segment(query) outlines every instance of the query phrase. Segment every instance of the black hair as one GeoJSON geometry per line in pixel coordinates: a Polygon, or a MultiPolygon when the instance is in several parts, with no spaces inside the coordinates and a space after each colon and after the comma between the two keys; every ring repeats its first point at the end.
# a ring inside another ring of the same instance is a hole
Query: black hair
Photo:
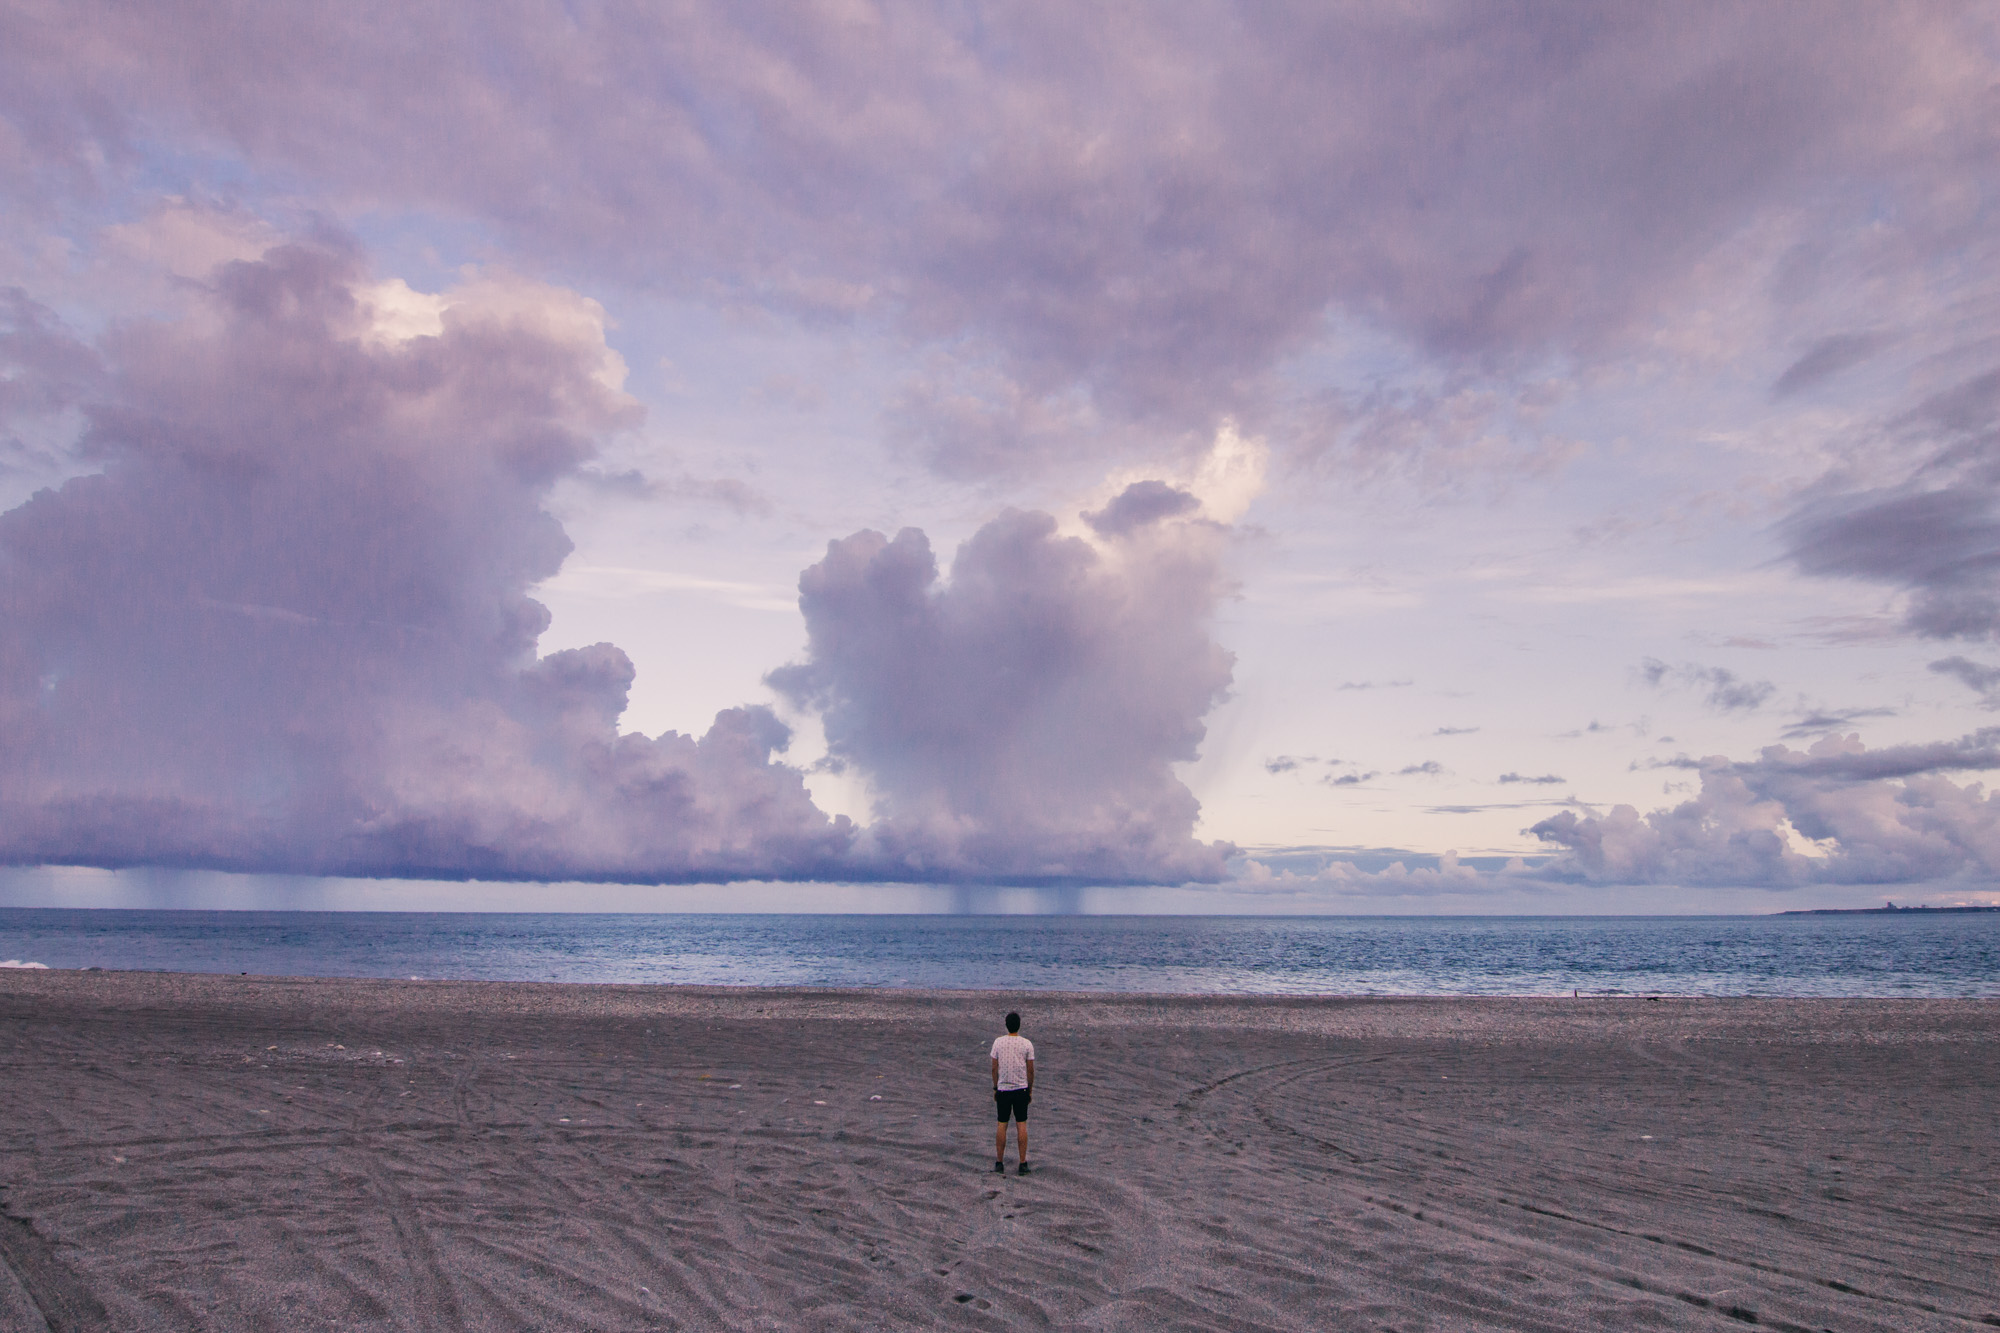
{"type": "Polygon", "coordinates": [[[1005,1017],[1006,1028],[1009,1033],[1018,1033],[1020,1026],[1020,1015],[1016,1012],[1009,1012],[1005,1017]]]}

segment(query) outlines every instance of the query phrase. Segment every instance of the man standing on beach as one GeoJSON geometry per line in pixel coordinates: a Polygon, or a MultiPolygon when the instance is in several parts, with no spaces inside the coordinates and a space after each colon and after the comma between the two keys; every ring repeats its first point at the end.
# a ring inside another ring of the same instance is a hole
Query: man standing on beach
{"type": "Polygon", "coordinates": [[[1033,1043],[1019,1035],[1020,1017],[1017,1012],[1008,1012],[1005,1021],[1007,1032],[994,1040],[990,1052],[990,1069],[998,1118],[994,1171],[1003,1174],[1007,1126],[1011,1114],[1015,1122],[1017,1140],[1018,1174],[1029,1174],[1027,1118],[1035,1074],[1033,1043]]]}

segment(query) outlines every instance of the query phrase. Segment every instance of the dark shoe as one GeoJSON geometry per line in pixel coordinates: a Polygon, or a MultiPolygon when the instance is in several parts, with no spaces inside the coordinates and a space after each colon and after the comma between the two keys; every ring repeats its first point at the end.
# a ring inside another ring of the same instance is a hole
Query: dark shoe
{"type": "Polygon", "coordinates": [[[996,1160],[993,1169],[995,1173],[1004,1173],[1005,1170],[1004,1161],[996,1160]]]}
{"type": "Polygon", "coordinates": [[[1017,1175],[1026,1175],[1030,1173],[1030,1168],[1028,1163],[1024,1161],[1018,1164],[1017,1171],[1017,1175]]]}

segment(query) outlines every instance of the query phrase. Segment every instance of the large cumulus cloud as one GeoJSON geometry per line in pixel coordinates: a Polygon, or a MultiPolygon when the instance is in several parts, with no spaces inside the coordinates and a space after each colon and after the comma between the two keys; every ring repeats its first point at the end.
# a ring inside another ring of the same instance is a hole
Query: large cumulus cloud
{"type": "Polygon", "coordinates": [[[1232,660],[1207,634],[1208,617],[1222,590],[1220,528],[1194,515],[1195,497],[1159,482],[1139,482],[1089,518],[1101,542],[1060,534],[1047,514],[1011,511],[983,528],[958,550],[945,583],[925,535],[907,528],[892,539],[870,530],[836,542],[800,582],[809,636],[808,660],[772,674],[779,690],[823,715],[831,757],[860,766],[875,788],[878,817],[867,832],[861,854],[885,874],[947,879],[998,873],[1020,881],[1212,880],[1221,877],[1229,847],[1192,838],[1198,803],[1172,771],[1174,762],[1195,759],[1205,715],[1230,684],[1232,660]]]}
{"type": "Polygon", "coordinates": [[[1856,736],[1828,737],[1802,751],[1774,745],[1747,763],[1719,757],[1679,763],[1700,773],[1700,794],[1678,806],[1643,814],[1626,804],[1598,816],[1564,811],[1528,830],[1568,854],[1550,873],[1609,883],[1756,886],[1925,882],[1958,879],[1984,883],[2000,872],[2000,794],[1988,793],[1981,782],[1956,782],[1945,774],[2000,770],[2000,729],[1984,729],[1953,741],[1866,749],[1856,736]]]}
{"type": "Polygon", "coordinates": [[[771,760],[787,734],[767,709],[725,711],[703,738],[619,734],[632,664],[611,644],[537,657],[535,644],[549,617],[526,589],[558,568],[570,544],[542,503],[548,488],[634,413],[590,302],[533,284],[488,278],[425,310],[407,290],[367,283],[354,253],[333,244],[286,246],[218,270],[184,321],[129,324],[110,333],[91,372],[47,319],[16,319],[15,361],[80,402],[88,420],[80,451],[99,468],[0,516],[0,859],[114,865],[141,863],[336,873],[650,880],[814,872],[843,856],[851,831],[814,808],[796,771],[771,760]]]}
{"type": "Polygon", "coordinates": [[[703,737],[619,732],[634,667],[613,644],[537,655],[548,614],[528,590],[558,570],[571,544],[543,501],[636,414],[593,303],[523,279],[479,278],[438,299],[369,278],[349,246],[285,244],[200,282],[184,318],[122,325],[92,347],[65,333],[50,312],[17,299],[1,343],[13,416],[82,412],[81,458],[96,468],[0,516],[0,861],[419,876],[657,881],[754,877],[1049,882],[1217,879],[1228,849],[1192,838],[1198,806],[1171,766],[1196,756],[1205,712],[1227,690],[1231,660],[1208,636],[1225,534],[1191,494],[1157,481],[1135,483],[1086,521],[1091,538],[1059,536],[1049,515],[1009,511],[966,542],[945,585],[921,532],[846,538],[800,580],[811,652],[772,679],[795,703],[822,711],[834,759],[856,766],[878,794],[878,822],[863,832],[815,807],[799,770],[778,760],[789,733],[767,707],[726,709],[703,737]]]}
{"type": "MultiPolygon", "coordinates": [[[[1450,361],[1477,366],[1550,351],[1584,357],[1650,322],[1719,248],[1764,223],[1806,235],[1787,271],[1795,295],[1826,262],[1825,228],[1869,229],[1883,215],[1949,249],[1968,179],[1991,164],[1995,139],[1978,6],[1853,6],[1816,14],[1808,34],[1787,11],[1723,4],[1571,6],[1446,3],[1409,7],[1199,4],[1164,7],[562,3],[307,6],[24,0],[0,16],[0,158],[24,202],[89,195],[167,143],[310,179],[339,208],[411,207],[475,220],[572,265],[831,317],[883,313],[941,350],[906,402],[946,463],[992,467],[1078,393],[1111,417],[1197,431],[1255,407],[1277,362],[1337,313],[1376,323],[1450,361]]],[[[1790,390],[1854,364],[1874,343],[1850,338],[1786,381],[1790,390]]]]}

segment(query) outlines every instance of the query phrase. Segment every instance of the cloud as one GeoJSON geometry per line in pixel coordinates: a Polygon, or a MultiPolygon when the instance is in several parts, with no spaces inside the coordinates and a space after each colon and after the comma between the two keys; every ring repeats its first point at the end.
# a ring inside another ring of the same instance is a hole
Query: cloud
{"type": "Polygon", "coordinates": [[[1414,775],[1436,776],[1444,772],[1443,766],[1438,761],[1425,761],[1420,763],[1411,764],[1397,771],[1397,776],[1414,775]]]}
{"type": "Polygon", "coordinates": [[[739,479],[723,477],[699,477],[682,470],[668,477],[649,475],[634,467],[610,471],[598,466],[586,466],[575,471],[574,480],[587,487],[605,494],[644,500],[673,499],[716,505],[736,513],[766,517],[775,512],[772,502],[757,488],[739,479]]]}
{"type": "MultiPolygon", "coordinates": [[[[1673,667],[1658,659],[1648,658],[1642,663],[1640,674],[1645,683],[1655,688],[1666,688],[1670,685],[1702,691],[1706,706],[1721,712],[1751,711],[1757,709],[1776,692],[1776,686],[1770,681],[1746,681],[1727,669],[1688,663],[1673,667]]],[[[1593,722],[1591,730],[1601,729],[1593,722]]]]}
{"type": "Polygon", "coordinates": [[[779,761],[790,734],[766,707],[725,709],[703,737],[620,733],[633,666],[612,644],[536,655],[548,614],[527,592],[558,573],[571,545],[545,504],[558,481],[588,478],[601,441],[639,421],[595,303],[534,281],[477,275],[436,298],[368,278],[354,249],[331,239],[227,263],[198,285],[186,319],[122,325],[85,356],[46,311],[17,301],[9,323],[15,409],[82,394],[85,459],[100,467],[0,517],[0,860],[16,863],[156,864],[325,874],[654,881],[759,877],[1045,882],[1219,879],[1231,848],[1192,838],[1198,805],[1171,766],[1196,757],[1206,711],[1228,691],[1232,660],[1208,635],[1227,536],[1188,493],[1155,481],[1133,483],[1091,517],[1098,543],[1060,536],[1048,515],[1009,511],[966,542],[942,583],[922,533],[856,534],[800,578],[810,653],[771,678],[791,701],[823,712],[832,764],[860,772],[877,796],[878,821],[863,832],[813,806],[800,771],[779,761]]]}
{"type": "Polygon", "coordinates": [[[1456,727],[1440,726],[1432,735],[1440,737],[1473,734],[1479,731],[1480,727],[1456,727]]]}
{"type": "MultiPolygon", "coordinates": [[[[1762,311],[1721,324],[1785,329],[1777,361],[1739,363],[1791,405],[1855,381],[1921,337],[1906,310],[1873,309],[1877,290],[1994,270],[1966,184],[1992,178],[1991,38],[1976,6],[1852,7],[1825,20],[1804,43],[1786,14],[1726,5],[1574,14],[1460,3],[1388,11],[1208,5],[1127,13],[1048,5],[765,8],[756,4],[391,9],[376,3],[257,11],[182,0],[147,6],[26,0],[0,13],[0,175],[12,206],[8,254],[53,253],[117,209],[120,229],[95,233],[101,253],[133,245],[131,193],[204,177],[259,195],[250,204],[396,219],[410,241],[500,247],[591,291],[635,280],[653,295],[780,314],[812,329],[850,323],[921,361],[901,395],[914,444],[951,475],[1066,463],[1091,452],[1191,453],[1227,415],[1271,435],[1328,360],[1362,346],[1367,374],[1335,370],[1338,428],[1378,453],[1444,449],[1528,469],[1564,455],[1562,440],[1488,449],[1494,422],[1532,434],[1569,389],[1540,387],[1644,344],[1651,367],[1681,311],[1724,289],[1762,311]],[[1864,317],[1810,306],[1862,270],[1884,275],[1864,317]]],[[[1884,427],[1876,455],[1818,489],[1782,532],[1799,569],[1900,588],[1921,632],[1977,639],[1998,623],[1980,374],[1936,359],[1922,373],[1963,377],[1917,416],[1884,427]],[[1974,502],[1926,531],[1922,506],[1956,493],[1974,502]],[[1919,455],[1921,464],[1883,484],[1884,458],[1919,455]]],[[[173,404],[117,343],[69,338],[25,306],[0,357],[33,369],[0,375],[16,415],[173,404]]],[[[392,376],[465,342],[421,302],[356,279],[371,316],[356,411],[397,413],[428,392],[392,376]]],[[[217,622],[302,634],[318,621],[295,600],[206,587],[172,594],[217,622]]],[[[562,482],[752,505],[749,491],[564,463],[562,482]]],[[[539,407],[587,445],[612,428],[583,410],[598,372],[578,370],[539,407]]],[[[485,555],[461,528],[512,521],[416,496],[442,513],[440,567],[469,569],[485,555]]],[[[527,670],[534,638],[502,668],[466,649],[465,682],[436,694],[485,699],[527,670]]],[[[1684,681],[1726,712],[1768,705],[1766,681],[1684,681]]],[[[557,558],[529,545],[536,520],[493,544],[495,558],[546,572],[557,558]]],[[[101,454],[114,500],[131,505],[132,447],[101,454]]],[[[1974,346],[1988,289],[1949,288],[1974,346]]],[[[284,420],[296,440],[345,439],[337,419],[284,420]]],[[[449,641],[484,642],[452,610],[436,631],[449,641]]],[[[1164,490],[1208,496],[1148,462],[1164,490]]],[[[94,492],[60,491],[68,515],[94,492]]],[[[245,513],[267,497],[243,481],[245,513]]]]}
{"type": "Polygon", "coordinates": [[[1266,899],[1295,896],[1302,907],[1329,897],[1367,897],[1378,901],[1419,900],[1435,903],[1454,898],[1475,911],[1497,891],[1516,890],[1532,895],[1529,902],[1544,898],[1551,886],[1545,873],[1548,856],[1523,857],[1500,854],[1462,855],[1455,851],[1433,852],[1396,848],[1301,846],[1255,848],[1237,859],[1229,889],[1266,899]]]}
{"type": "Polygon", "coordinates": [[[1789,557],[1804,573],[1887,584],[1907,594],[1902,625],[1922,637],[1985,640],[2000,632],[2000,424],[2000,368],[1967,378],[1884,426],[1874,451],[1917,455],[1904,478],[1889,485],[1858,486],[1843,472],[1832,473],[1780,524],[1789,557]]]}
{"type": "Polygon", "coordinates": [[[868,530],[834,543],[799,582],[809,646],[805,661],[770,673],[772,686],[797,705],[821,714],[830,752],[868,775],[876,816],[857,849],[857,863],[882,876],[1026,881],[1169,882],[1220,879],[1230,847],[1192,838],[1199,803],[1173,773],[1173,764],[1196,758],[1206,713],[1228,691],[1233,659],[1211,639],[1206,624],[1226,585],[1219,569],[1224,536],[1216,524],[1177,517],[1186,506],[1156,503],[1165,488],[1137,482],[1106,508],[1118,521],[1098,524],[1107,546],[1058,535],[1055,519],[1040,512],[1007,511],[960,547],[943,581],[927,538],[912,528],[892,538],[868,530]]]}
{"type": "Polygon", "coordinates": [[[1201,501],[1194,495],[1157,480],[1133,482],[1101,510],[1083,514],[1084,521],[1101,536],[1108,538],[1123,537],[1140,528],[1166,518],[1182,517],[1201,509],[1201,501]]]}
{"type": "Polygon", "coordinates": [[[1340,691],[1364,691],[1378,689],[1409,688],[1414,682],[1409,679],[1397,679],[1399,680],[1379,681],[1368,680],[1343,682],[1335,688],[1340,691]]]}
{"type": "Polygon", "coordinates": [[[102,364],[96,352],[67,331],[53,311],[35,301],[19,288],[0,289],[0,427],[14,420],[52,413],[79,403],[102,375],[102,364]]]}
{"type": "Polygon", "coordinates": [[[1896,716],[1897,710],[1885,707],[1855,707],[1844,709],[1815,709],[1805,714],[1792,724],[1787,726],[1781,734],[1785,739],[1795,739],[1845,729],[1860,720],[1896,716]]]}
{"type": "MultiPolygon", "coordinates": [[[[1782,13],[1718,4],[1590,15],[1463,3],[1387,12],[1292,5],[1103,12],[1032,2],[971,14],[955,6],[793,10],[699,2],[666,11],[618,2],[574,12],[348,5],[248,13],[193,0],[145,6],[45,1],[12,7],[0,25],[1,163],[42,209],[143,172],[154,144],[312,182],[336,204],[470,220],[573,270],[740,298],[821,321],[887,314],[915,336],[993,365],[1006,418],[1081,394],[1106,414],[1200,430],[1263,395],[1273,366],[1342,309],[1463,366],[1550,353],[1586,356],[1648,331],[1660,301],[1717,249],[1765,220],[1896,216],[1901,230],[1943,226],[1984,145],[1985,67],[1977,18],[1955,6],[1857,7],[1824,16],[1806,43],[1782,13]]],[[[1830,375],[1848,352],[1813,347],[1795,376],[1830,375]]],[[[1012,428],[1003,422],[968,448],[1008,453],[1012,428]]]]}
{"type": "Polygon", "coordinates": [[[1827,336],[1818,340],[1777,379],[1772,388],[1773,397],[1782,398],[1806,391],[1865,361],[1894,340],[1877,333],[1846,333],[1827,336]]]}
{"type": "Polygon", "coordinates": [[[1753,761],[1683,760],[1677,766],[1700,770],[1700,794],[1673,808],[1643,814],[1624,804],[1603,815],[1562,812],[1527,831],[1569,852],[1551,873],[1598,882],[1778,886],[1818,883],[1896,883],[1970,877],[1988,879],[2000,869],[2000,803],[1977,782],[1959,786],[1943,773],[2000,770],[2000,728],[1989,728],[1951,741],[1868,750],[1854,737],[1827,737],[1803,751],[1773,745],[1753,761]]]}
{"type": "Polygon", "coordinates": [[[1510,772],[1500,776],[1497,781],[1501,785],[1516,784],[1555,785],[1564,783],[1568,780],[1558,775],[1527,776],[1514,772],[1510,772]]]}
{"type": "MultiPolygon", "coordinates": [[[[788,735],[768,709],[727,709],[704,736],[621,734],[616,727],[634,672],[611,644],[536,656],[547,613],[525,590],[558,570],[571,544],[543,505],[551,487],[590,460],[600,439],[637,421],[597,306],[566,291],[508,277],[472,277],[417,319],[384,320],[353,249],[331,242],[277,246],[256,261],[226,263],[197,288],[186,320],[119,325],[102,343],[103,372],[85,386],[83,455],[102,470],[41,493],[0,519],[0,858],[12,863],[149,864],[354,875],[659,880],[817,873],[846,855],[853,831],[813,807],[798,772],[773,760],[788,735]]],[[[48,317],[30,312],[33,338],[60,346],[48,317]]]]}
{"type": "Polygon", "coordinates": [[[1951,675],[1982,696],[1981,706],[1989,709],[2000,708],[2000,668],[1976,663],[1962,656],[1955,655],[1929,663],[1927,668],[1933,672],[1951,675]]]}

